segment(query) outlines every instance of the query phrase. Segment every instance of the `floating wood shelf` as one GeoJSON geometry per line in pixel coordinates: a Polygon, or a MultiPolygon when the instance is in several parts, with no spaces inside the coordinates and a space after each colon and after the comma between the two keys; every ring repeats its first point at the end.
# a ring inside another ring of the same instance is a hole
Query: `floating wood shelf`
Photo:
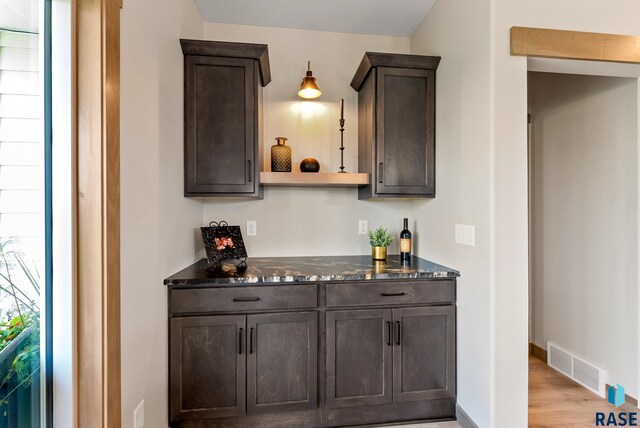
{"type": "Polygon", "coordinates": [[[284,172],[260,172],[260,183],[265,186],[294,187],[358,187],[367,185],[369,182],[369,173],[308,173],[292,172],[288,173],[284,172]]]}

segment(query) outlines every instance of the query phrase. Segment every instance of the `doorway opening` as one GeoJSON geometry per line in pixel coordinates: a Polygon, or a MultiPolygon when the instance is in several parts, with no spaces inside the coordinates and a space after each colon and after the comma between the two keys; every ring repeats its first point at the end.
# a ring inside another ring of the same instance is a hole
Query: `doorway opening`
{"type": "Polygon", "coordinates": [[[529,139],[529,340],[531,349],[529,379],[529,426],[563,426],[567,423],[595,423],[595,413],[616,410],[604,398],[609,385],[624,386],[628,406],[637,407],[638,387],[638,170],[638,78],[633,78],[529,71],[528,76],[529,139]]]}

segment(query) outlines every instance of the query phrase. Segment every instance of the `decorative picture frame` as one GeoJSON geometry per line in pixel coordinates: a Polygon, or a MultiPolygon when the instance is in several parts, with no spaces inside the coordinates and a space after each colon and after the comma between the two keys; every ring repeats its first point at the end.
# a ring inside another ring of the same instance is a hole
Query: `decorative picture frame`
{"type": "Polygon", "coordinates": [[[208,227],[201,227],[203,241],[210,270],[217,270],[221,269],[223,260],[236,260],[240,262],[235,268],[239,271],[246,269],[246,264],[247,254],[242,235],[241,230],[239,226],[229,226],[226,221],[211,221],[208,227]]]}

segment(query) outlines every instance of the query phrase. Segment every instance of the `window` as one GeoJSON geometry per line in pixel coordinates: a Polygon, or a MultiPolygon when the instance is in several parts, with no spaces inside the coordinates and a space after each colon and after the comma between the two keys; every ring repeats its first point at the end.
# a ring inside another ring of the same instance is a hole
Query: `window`
{"type": "Polygon", "coordinates": [[[50,252],[47,248],[51,231],[46,222],[51,209],[47,190],[50,185],[50,150],[46,150],[50,142],[50,133],[44,131],[50,127],[49,67],[50,59],[47,34],[50,2],[42,0],[0,0],[0,428],[27,427],[41,427],[49,411],[50,396],[45,393],[50,375],[50,341],[40,339],[50,337],[40,327],[50,324],[42,318],[51,314],[47,304],[50,300],[50,252]]]}

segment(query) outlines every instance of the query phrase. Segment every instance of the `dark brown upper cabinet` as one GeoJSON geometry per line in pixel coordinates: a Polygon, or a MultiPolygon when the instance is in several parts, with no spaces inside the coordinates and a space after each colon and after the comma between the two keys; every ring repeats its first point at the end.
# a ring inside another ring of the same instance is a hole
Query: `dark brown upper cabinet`
{"type": "Polygon", "coordinates": [[[435,197],[435,73],[441,57],[366,52],[350,85],[358,92],[358,156],[359,172],[370,173],[370,184],[359,189],[359,199],[403,197],[408,198],[435,197]]]}
{"type": "Polygon", "coordinates": [[[182,39],[181,43],[184,59],[184,129],[185,135],[184,150],[184,192],[187,197],[228,196],[262,197],[262,190],[259,184],[259,173],[262,163],[261,143],[262,135],[262,90],[271,80],[267,45],[182,39]]]}

